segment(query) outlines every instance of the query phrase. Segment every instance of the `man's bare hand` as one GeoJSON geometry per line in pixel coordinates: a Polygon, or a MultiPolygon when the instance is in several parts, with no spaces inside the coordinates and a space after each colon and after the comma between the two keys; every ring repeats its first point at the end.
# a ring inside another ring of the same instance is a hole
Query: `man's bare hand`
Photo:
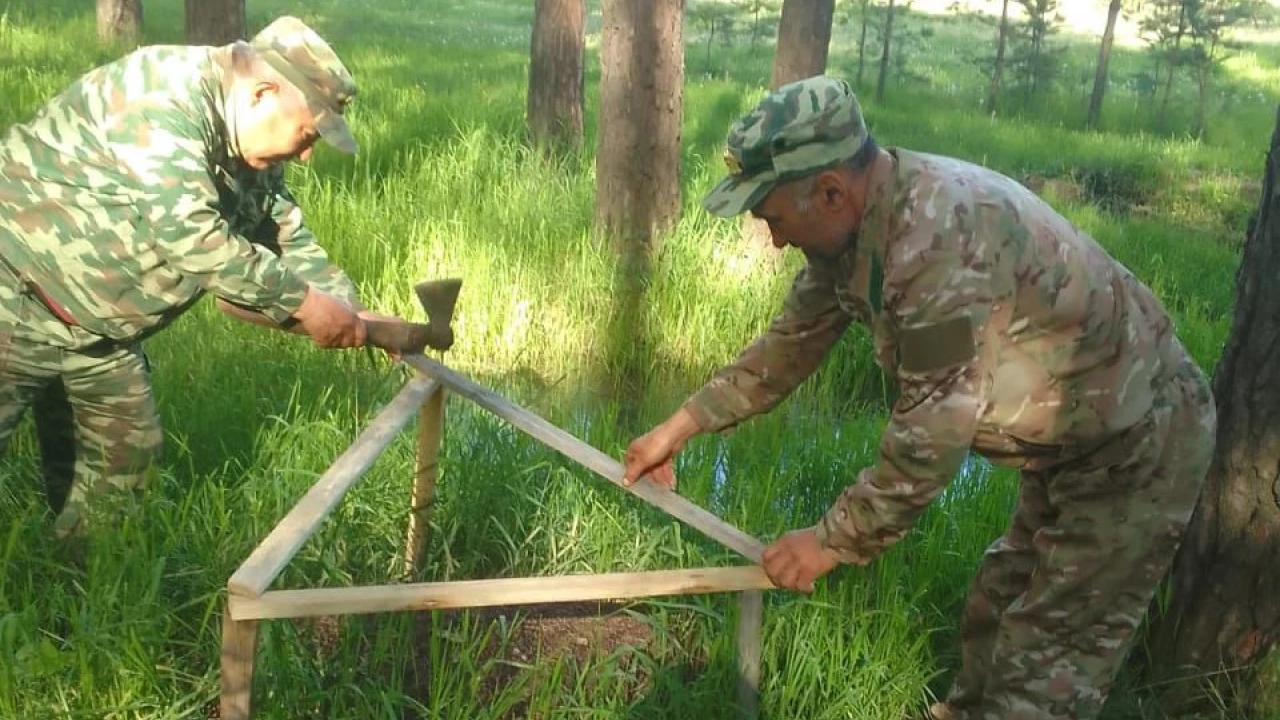
{"type": "Polygon", "coordinates": [[[822,547],[812,527],[787,533],[766,548],[763,555],[763,565],[767,575],[778,587],[808,593],[814,591],[814,582],[828,573],[839,564],[839,560],[834,553],[822,547]]]}
{"type": "Polygon", "coordinates": [[[299,309],[293,314],[307,334],[317,346],[327,348],[341,348],[362,346],[365,341],[365,328],[363,323],[351,307],[342,301],[324,292],[311,288],[299,309]]]}
{"type": "Polygon", "coordinates": [[[630,443],[624,455],[625,468],[622,483],[627,487],[646,474],[656,483],[670,490],[675,490],[677,481],[673,465],[674,458],[683,448],[686,442],[700,431],[697,421],[682,407],[667,420],[644,435],[630,443]]]}

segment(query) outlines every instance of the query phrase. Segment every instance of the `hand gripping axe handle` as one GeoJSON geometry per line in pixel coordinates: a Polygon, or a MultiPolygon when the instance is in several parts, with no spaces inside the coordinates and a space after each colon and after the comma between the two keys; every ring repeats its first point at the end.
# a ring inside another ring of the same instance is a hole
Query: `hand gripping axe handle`
{"type": "Polygon", "coordinates": [[[426,324],[403,321],[383,321],[365,320],[366,344],[402,354],[419,354],[427,347],[439,350],[447,350],[453,345],[454,337],[451,325],[457,298],[461,287],[461,278],[419,282],[414,288],[415,293],[426,313],[428,320],[426,324]]]}

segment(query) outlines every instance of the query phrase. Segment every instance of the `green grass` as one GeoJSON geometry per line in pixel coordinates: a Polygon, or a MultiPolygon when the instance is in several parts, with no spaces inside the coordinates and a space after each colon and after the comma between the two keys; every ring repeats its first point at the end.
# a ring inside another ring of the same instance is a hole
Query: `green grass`
{"type": "MultiPolygon", "coordinates": [[[[790,280],[744,252],[735,224],[713,221],[696,204],[720,171],[719,148],[729,122],[758,96],[770,68],[768,42],[751,53],[741,38],[714,53],[718,64],[704,75],[698,34],[690,29],[684,137],[684,216],[657,258],[641,320],[655,350],[629,359],[627,338],[608,338],[615,256],[591,239],[592,155],[551,160],[524,148],[522,123],[530,3],[504,0],[458,4],[436,0],[249,2],[251,28],[286,10],[315,23],[347,59],[362,88],[351,119],[364,151],[353,160],[320,149],[310,165],[292,169],[293,186],[315,231],[376,309],[413,315],[411,284],[426,277],[465,277],[449,363],[617,457],[629,439],[599,381],[623,365],[644,367],[651,391],[639,402],[642,421],[655,422],[768,323],[790,280]]],[[[403,383],[403,372],[360,352],[320,352],[303,340],[235,323],[203,303],[148,345],[169,443],[162,471],[138,511],[96,534],[85,569],[63,564],[36,479],[34,441],[24,426],[0,473],[0,658],[0,718],[199,718],[216,695],[220,618],[226,578],[403,383]]],[[[1133,213],[1113,215],[1077,198],[1054,201],[1156,290],[1175,315],[1179,334],[1203,366],[1213,367],[1229,328],[1237,247],[1253,203],[1280,85],[1279,52],[1260,44],[1233,65],[1233,82],[1265,98],[1246,102],[1242,91],[1215,106],[1218,131],[1199,141],[1144,130],[1143,100],[1116,89],[1103,133],[1084,133],[1066,112],[1070,92],[1038,109],[990,119],[972,101],[982,81],[965,58],[978,28],[911,15],[904,27],[938,26],[934,49],[910,55],[915,79],[896,84],[884,102],[863,101],[870,125],[882,142],[966,157],[1018,176],[1072,177],[1125,195],[1133,213]]],[[[511,717],[672,718],[733,716],[735,607],[728,597],[698,596],[635,604],[633,615],[654,629],[648,649],[522,662],[507,651],[523,620],[475,613],[402,614],[341,618],[333,642],[318,642],[312,621],[263,624],[257,700],[262,718],[511,717]]],[[[839,569],[811,598],[773,592],[767,603],[761,703],[766,718],[900,718],[943,688],[955,661],[955,624],[969,576],[1011,509],[1015,477],[975,464],[924,517],[915,532],[869,569],[839,569]]],[[[730,554],[458,399],[450,401],[440,492],[423,578],[444,579],[596,572],[732,563],[730,554]]],[[[818,375],[780,408],[724,437],[699,438],[680,457],[681,493],[760,538],[812,523],[874,453],[886,392],[869,357],[869,336],[852,331],[818,375]]],[[[336,586],[394,580],[406,517],[413,448],[409,433],[396,440],[274,587],[336,586]]],[[[0,127],[25,118],[76,74],[119,52],[95,44],[91,9],[71,0],[0,3],[0,127]]],[[[180,40],[181,3],[148,0],[148,41],[180,40]]],[[[598,71],[592,34],[588,67],[588,131],[594,132],[598,71]]],[[[847,26],[833,43],[832,71],[852,68],[847,26]]],[[[1142,717],[1123,693],[1112,716],[1142,717]]],[[[1122,75],[1143,62],[1120,53],[1122,75]]],[[[591,33],[599,28],[598,3],[592,3],[591,33]]]]}

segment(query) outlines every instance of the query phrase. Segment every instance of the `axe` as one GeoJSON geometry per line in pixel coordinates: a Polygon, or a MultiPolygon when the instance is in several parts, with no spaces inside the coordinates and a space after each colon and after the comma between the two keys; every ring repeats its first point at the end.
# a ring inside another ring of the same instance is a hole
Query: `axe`
{"type": "Polygon", "coordinates": [[[366,344],[402,354],[419,354],[427,347],[439,350],[447,350],[452,346],[454,339],[451,323],[462,280],[457,278],[421,282],[414,286],[414,292],[426,313],[428,322],[424,324],[405,321],[383,321],[365,320],[366,344]]]}
{"type": "MultiPolygon", "coordinates": [[[[451,325],[455,304],[461,285],[461,279],[452,279],[419,282],[414,288],[415,294],[426,312],[428,320],[426,324],[403,321],[382,321],[364,320],[366,331],[366,345],[404,354],[419,354],[427,347],[446,351],[454,341],[451,325]]],[[[280,326],[259,313],[218,297],[217,306],[221,311],[241,320],[270,327],[278,327],[294,334],[306,334],[300,323],[291,318],[280,326]]]]}

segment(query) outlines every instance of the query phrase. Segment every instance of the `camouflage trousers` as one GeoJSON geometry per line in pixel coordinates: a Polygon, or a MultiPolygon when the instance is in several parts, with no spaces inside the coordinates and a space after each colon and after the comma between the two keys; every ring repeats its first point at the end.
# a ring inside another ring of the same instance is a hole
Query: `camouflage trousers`
{"type": "Polygon", "coordinates": [[[1114,675],[1157,588],[1167,572],[1193,512],[1213,450],[1216,413],[1206,378],[1192,362],[1186,361],[1156,395],[1156,405],[1140,424],[1083,458],[1041,472],[1022,472],[1017,508],[1007,533],[990,546],[972,583],[962,619],[962,665],[947,699],[951,717],[957,720],[1083,720],[1097,717],[1108,695],[1114,675]]]}
{"type": "Polygon", "coordinates": [[[71,332],[33,298],[24,294],[13,276],[0,267],[0,454],[6,451],[11,436],[29,406],[33,411],[47,497],[56,515],[55,530],[59,537],[82,534],[100,506],[114,504],[125,491],[140,490],[162,444],[162,432],[146,360],[139,345],[123,345],[100,341],[72,350],[79,332],[71,332]]]}

